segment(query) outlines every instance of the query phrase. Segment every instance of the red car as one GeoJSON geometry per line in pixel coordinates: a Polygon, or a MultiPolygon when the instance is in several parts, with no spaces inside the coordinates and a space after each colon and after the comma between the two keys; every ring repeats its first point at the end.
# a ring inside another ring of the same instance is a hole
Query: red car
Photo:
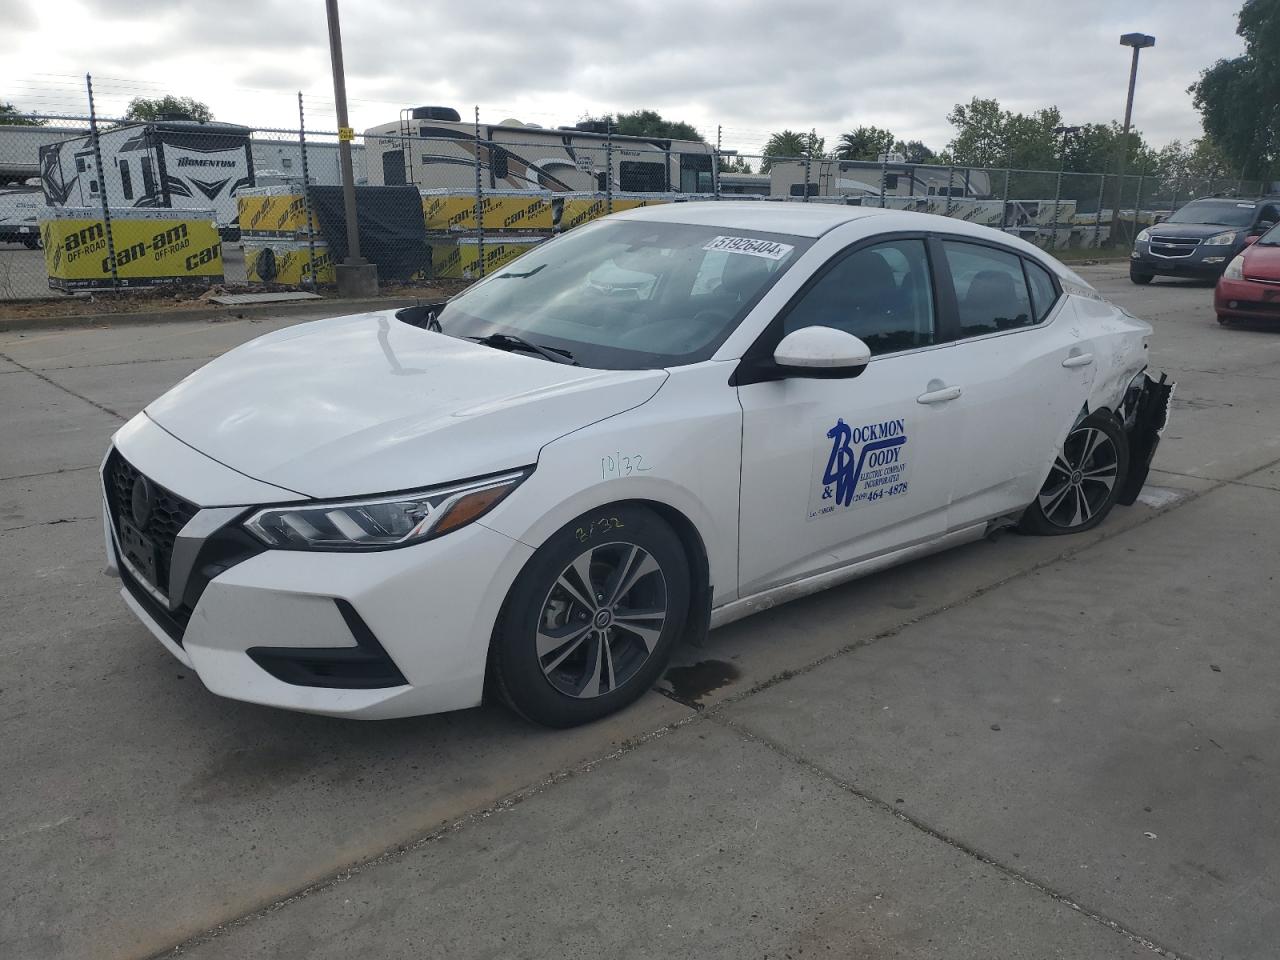
{"type": "Polygon", "coordinates": [[[1217,284],[1215,292],[1215,308],[1219,323],[1225,325],[1238,320],[1280,320],[1280,225],[1269,230],[1250,244],[1230,262],[1217,284]]]}

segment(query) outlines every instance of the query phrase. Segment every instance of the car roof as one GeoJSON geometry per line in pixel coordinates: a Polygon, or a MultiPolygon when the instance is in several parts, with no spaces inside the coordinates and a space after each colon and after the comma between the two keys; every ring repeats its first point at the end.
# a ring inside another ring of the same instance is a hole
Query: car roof
{"type": "Polygon", "coordinates": [[[637,208],[613,215],[610,219],[664,222],[714,227],[729,230],[752,230],[816,238],[847,224],[863,221],[865,235],[914,231],[927,231],[986,240],[1006,246],[1036,260],[1062,277],[1087,286],[1073,271],[1038,247],[1012,234],[957,218],[919,212],[886,208],[792,201],[708,201],[668,203],[637,208]]]}
{"type": "Polygon", "coordinates": [[[728,229],[748,229],[816,238],[847,222],[894,212],[876,208],[829,204],[776,201],[709,201],[667,203],[637,208],[615,215],[615,219],[640,220],[707,226],[728,229]]]}

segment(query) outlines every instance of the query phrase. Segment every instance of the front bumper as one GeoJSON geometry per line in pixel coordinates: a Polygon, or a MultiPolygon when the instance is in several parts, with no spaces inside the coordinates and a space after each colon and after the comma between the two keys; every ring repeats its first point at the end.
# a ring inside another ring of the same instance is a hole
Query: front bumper
{"type": "Polygon", "coordinates": [[[1214,306],[1218,316],[1236,319],[1280,321],[1280,283],[1267,283],[1245,279],[1231,280],[1222,278],[1215,289],[1214,306]]]}
{"type": "MultiPolygon", "coordinates": [[[[233,699],[319,714],[373,719],[423,714],[476,706],[481,701],[489,640],[501,603],[533,549],[476,522],[433,541],[395,550],[352,554],[270,550],[247,551],[237,556],[221,549],[221,542],[239,542],[239,523],[251,502],[242,507],[199,508],[178,536],[199,532],[206,547],[199,549],[180,604],[165,604],[165,597],[146,585],[122,552],[120,534],[111,518],[104,525],[108,563],[123,579],[122,595],[130,608],[172,654],[193,670],[210,691],[233,699]]],[[[164,472],[166,464],[147,455],[145,445],[124,439],[119,453],[146,476],[164,472]]],[[[208,459],[202,487],[228,468],[208,459]]],[[[109,490],[103,517],[117,516],[109,490]]],[[[166,446],[159,440],[143,426],[152,445],[166,446]]],[[[169,474],[166,490],[177,485],[169,474]]]]}
{"type": "Polygon", "coordinates": [[[1195,252],[1187,256],[1165,258],[1153,255],[1140,244],[1138,249],[1131,251],[1130,269],[1140,272],[1163,276],[1178,276],[1202,279],[1219,277],[1236,253],[1231,247],[1206,247],[1202,244],[1195,252]]]}

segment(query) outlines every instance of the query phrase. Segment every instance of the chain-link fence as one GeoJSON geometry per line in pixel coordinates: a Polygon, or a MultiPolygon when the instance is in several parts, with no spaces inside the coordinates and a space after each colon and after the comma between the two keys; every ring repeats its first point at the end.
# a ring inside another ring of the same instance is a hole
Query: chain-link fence
{"type": "MultiPolygon", "coordinates": [[[[480,277],[550,237],[606,214],[645,205],[697,200],[834,203],[926,212],[983,224],[1059,252],[1075,248],[1127,251],[1136,233],[1198,196],[1260,196],[1265,184],[1235,180],[1192,181],[1138,171],[1125,175],[910,164],[895,158],[865,161],[738,154],[704,143],[617,136],[606,122],[550,129],[511,122],[493,126],[438,108],[420,108],[356,137],[352,145],[361,255],[377,265],[383,288],[405,288],[480,277]]],[[[0,126],[0,299],[20,299],[87,291],[153,290],[166,297],[209,296],[211,292],[315,289],[334,284],[335,267],[351,250],[343,208],[337,132],[307,129],[298,97],[299,129],[254,129],[234,124],[163,118],[142,123],[94,116],[91,94],[84,115],[47,117],[43,126],[0,126]]]]}

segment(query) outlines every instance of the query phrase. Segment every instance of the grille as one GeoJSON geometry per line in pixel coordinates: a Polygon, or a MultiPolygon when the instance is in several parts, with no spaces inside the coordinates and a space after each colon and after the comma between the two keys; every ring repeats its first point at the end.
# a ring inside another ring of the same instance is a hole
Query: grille
{"type": "MultiPolygon", "coordinates": [[[[176,538],[179,532],[199,510],[195,505],[152,482],[152,509],[145,526],[139,530],[156,544],[158,555],[156,588],[167,595],[170,563],[176,538]]],[[[118,529],[120,517],[124,516],[133,524],[131,508],[133,485],[141,473],[113,449],[104,470],[104,482],[113,523],[118,529]]]]}
{"type": "Polygon", "coordinates": [[[1167,258],[1186,257],[1191,255],[1200,244],[1200,240],[1196,238],[1160,236],[1153,235],[1150,239],[1150,252],[1154,255],[1167,258]]]}

